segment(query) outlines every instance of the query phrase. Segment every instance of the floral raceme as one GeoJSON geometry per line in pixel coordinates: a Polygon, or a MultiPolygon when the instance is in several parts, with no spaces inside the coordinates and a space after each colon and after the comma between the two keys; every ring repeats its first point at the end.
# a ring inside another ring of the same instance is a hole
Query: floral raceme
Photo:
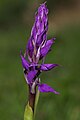
{"type": "Polygon", "coordinates": [[[43,5],[42,3],[38,9],[37,13],[35,15],[35,20],[34,24],[32,28],[30,37],[28,41],[28,43],[26,47],[26,52],[23,57],[22,53],[20,54],[22,62],[22,65],[24,70],[24,74],[26,81],[30,88],[30,91],[33,95],[35,92],[36,86],[38,86],[39,91],[42,92],[52,92],[56,94],[60,94],[57,92],[52,88],[48,85],[46,84],[42,84],[40,80],[39,75],[44,71],[48,71],[58,66],[58,64],[45,64],[44,61],[45,56],[46,56],[51,49],[51,47],[54,43],[55,42],[55,38],[53,38],[49,40],[47,40],[48,23],[48,10],[46,6],[46,3],[43,3],[43,5]],[[26,60],[26,57],[28,57],[28,60],[26,60]],[[43,62],[38,62],[41,61],[43,62]]]}

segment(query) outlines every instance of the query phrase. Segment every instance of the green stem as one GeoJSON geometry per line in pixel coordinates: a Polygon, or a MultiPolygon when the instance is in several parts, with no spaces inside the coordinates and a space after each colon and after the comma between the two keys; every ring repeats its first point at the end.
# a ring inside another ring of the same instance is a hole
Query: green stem
{"type": "Polygon", "coordinates": [[[40,93],[38,89],[37,91],[35,100],[35,104],[34,109],[35,107],[34,112],[34,117],[35,119],[36,110],[39,98],[40,93]]]}
{"type": "Polygon", "coordinates": [[[30,85],[29,87],[29,104],[33,111],[34,114],[35,101],[36,93],[36,87],[35,89],[35,93],[32,94],[31,91],[30,85]]]}

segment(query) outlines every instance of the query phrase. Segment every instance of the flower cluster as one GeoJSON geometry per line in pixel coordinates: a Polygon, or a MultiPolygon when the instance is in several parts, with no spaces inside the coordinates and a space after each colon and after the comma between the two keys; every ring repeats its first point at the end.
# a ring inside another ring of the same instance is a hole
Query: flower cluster
{"type": "Polygon", "coordinates": [[[54,43],[55,42],[55,38],[53,38],[49,40],[47,40],[48,23],[48,10],[46,6],[46,3],[42,3],[38,9],[37,13],[35,15],[35,21],[31,31],[31,35],[28,41],[28,43],[26,47],[26,52],[24,56],[21,54],[20,54],[22,62],[22,65],[24,70],[24,74],[26,81],[30,88],[30,92],[33,94],[35,93],[35,89],[37,85],[40,92],[52,92],[56,94],[60,94],[57,92],[52,88],[46,84],[42,84],[40,80],[39,76],[43,71],[47,71],[52,69],[53,68],[54,68],[59,65],[57,64],[44,64],[44,59],[45,57],[51,49],[51,47],[54,43]],[[26,57],[28,57],[28,61],[27,62],[26,57]],[[42,62],[39,62],[40,61],[42,62]]]}

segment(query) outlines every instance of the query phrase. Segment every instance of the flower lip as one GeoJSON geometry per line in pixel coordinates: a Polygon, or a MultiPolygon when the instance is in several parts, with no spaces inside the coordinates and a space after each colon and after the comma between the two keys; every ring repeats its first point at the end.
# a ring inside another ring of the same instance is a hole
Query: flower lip
{"type": "Polygon", "coordinates": [[[38,84],[38,88],[40,92],[47,92],[45,93],[49,92],[53,92],[54,94],[58,94],[60,93],[56,91],[48,85],[46,84],[38,84]]]}

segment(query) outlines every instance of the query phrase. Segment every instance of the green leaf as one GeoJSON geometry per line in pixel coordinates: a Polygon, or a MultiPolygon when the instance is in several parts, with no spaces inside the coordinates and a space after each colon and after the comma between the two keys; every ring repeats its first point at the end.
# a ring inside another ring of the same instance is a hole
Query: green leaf
{"type": "Polygon", "coordinates": [[[35,102],[34,112],[34,116],[35,118],[36,110],[39,98],[39,95],[40,93],[38,89],[37,92],[35,102]]]}
{"type": "Polygon", "coordinates": [[[26,106],[24,114],[24,120],[33,120],[33,112],[31,107],[29,105],[29,101],[28,104],[26,106]]]}

